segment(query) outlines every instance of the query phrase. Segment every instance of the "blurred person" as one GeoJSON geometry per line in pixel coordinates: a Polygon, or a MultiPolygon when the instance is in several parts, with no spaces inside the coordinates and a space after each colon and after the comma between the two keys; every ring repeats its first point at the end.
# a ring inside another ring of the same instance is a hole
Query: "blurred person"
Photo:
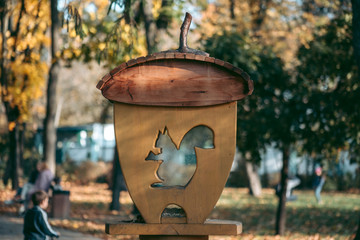
{"type": "Polygon", "coordinates": [[[62,191],[63,189],[61,185],[61,178],[59,177],[55,177],[53,180],[53,184],[51,186],[52,191],[62,191]]]}
{"type": "Polygon", "coordinates": [[[42,167],[42,163],[41,162],[37,162],[33,171],[31,173],[28,182],[25,183],[22,188],[17,189],[16,195],[15,195],[13,199],[9,200],[7,200],[4,202],[6,205],[11,204],[15,202],[23,203],[26,199],[27,194],[33,190],[34,186],[40,171],[42,167]]]}
{"type": "MultiPolygon", "coordinates": [[[[286,201],[293,201],[297,200],[297,196],[292,194],[293,189],[300,184],[301,180],[299,178],[295,177],[291,177],[287,179],[286,197],[286,201]]],[[[280,183],[278,183],[275,187],[275,193],[279,198],[281,193],[282,187],[280,183]]]]}
{"type": "Polygon", "coordinates": [[[34,189],[35,191],[42,190],[46,192],[48,192],[50,188],[52,182],[54,178],[54,175],[48,167],[47,163],[46,162],[42,162],[42,164],[41,169],[37,178],[34,185],[34,189]]]}
{"type": "Polygon", "coordinates": [[[289,178],[288,179],[287,187],[286,191],[286,195],[287,201],[293,201],[297,199],[297,196],[293,195],[293,189],[298,186],[301,182],[301,180],[297,177],[291,177],[289,178]]]}
{"type": "Polygon", "coordinates": [[[52,229],[48,221],[47,212],[46,214],[45,210],[48,206],[48,201],[49,199],[47,193],[43,191],[37,191],[32,194],[31,199],[34,207],[28,210],[25,215],[24,220],[24,229],[23,227],[24,240],[45,240],[49,237],[54,237],[59,238],[60,234],[52,229]]]}
{"type": "Polygon", "coordinates": [[[315,176],[313,184],[313,186],[315,190],[315,196],[318,203],[321,204],[322,202],[320,193],[321,193],[323,186],[325,182],[326,178],[321,166],[317,166],[315,169],[315,176]]]}
{"type": "Polygon", "coordinates": [[[30,202],[30,198],[33,193],[41,190],[47,193],[48,193],[49,190],[52,182],[54,178],[54,175],[48,167],[47,163],[43,162],[41,162],[40,169],[39,173],[32,189],[28,193],[25,199],[24,207],[25,208],[20,210],[24,210],[20,213],[22,214],[27,210],[29,206],[28,206],[30,202]]]}

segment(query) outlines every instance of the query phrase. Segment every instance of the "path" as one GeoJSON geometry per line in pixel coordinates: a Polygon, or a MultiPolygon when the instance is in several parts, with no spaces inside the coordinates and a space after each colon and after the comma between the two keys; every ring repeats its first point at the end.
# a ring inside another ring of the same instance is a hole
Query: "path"
{"type": "MultiPolygon", "coordinates": [[[[23,236],[22,232],[23,226],[23,218],[16,217],[0,216],[0,239],[3,240],[23,240],[23,236]]],[[[60,232],[61,236],[59,240],[85,240],[83,239],[92,240],[101,240],[98,238],[96,238],[90,235],[86,235],[81,233],[67,230],[60,228],[54,228],[54,230],[60,232]]]]}

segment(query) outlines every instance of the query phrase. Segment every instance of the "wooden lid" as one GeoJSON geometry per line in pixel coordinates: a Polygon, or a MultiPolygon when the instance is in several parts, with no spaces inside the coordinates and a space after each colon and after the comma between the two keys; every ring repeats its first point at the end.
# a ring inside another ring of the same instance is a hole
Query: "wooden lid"
{"type": "Polygon", "coordinates": [[[161,52],[131,60],[118,66],[100,80],[97,87],[108,100],[130,104],[158,106],[207,106],[221,104],[239,100],[251,94],[253,90],[253,82],[247,73],[227,62],[210,57],[205,56],[192,53],[166,52],[161,52]]]}

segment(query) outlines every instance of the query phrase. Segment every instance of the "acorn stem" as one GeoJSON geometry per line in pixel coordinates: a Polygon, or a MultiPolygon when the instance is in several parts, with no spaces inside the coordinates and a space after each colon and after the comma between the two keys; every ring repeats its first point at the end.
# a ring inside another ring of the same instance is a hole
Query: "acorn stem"
{"type": "Polygon", "coordinates": [[[187,39],[187,37],[190,26],[192,19],[192,17],[190,13],[186,12],[186,14],[183,22],[181,28],[180,38],[179,49],[177,49],[181,52],[185,52],[184,53],[188,52],[187,39]]]}

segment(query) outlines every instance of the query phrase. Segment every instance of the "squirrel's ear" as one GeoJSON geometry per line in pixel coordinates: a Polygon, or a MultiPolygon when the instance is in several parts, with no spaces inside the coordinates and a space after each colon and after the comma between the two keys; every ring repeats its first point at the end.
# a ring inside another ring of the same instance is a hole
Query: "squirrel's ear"
{"type": "Polygon", "coordinates": [[[163,133],[164,135],[168,135],[168,131],[167,127],[165,127],[163,133]]]}
{"type": "Polygon", "coordinates": [[[157,139],[158,140],[160,136],[164,135],[164,131],[159,130],[158,132],[157,139]]]}

